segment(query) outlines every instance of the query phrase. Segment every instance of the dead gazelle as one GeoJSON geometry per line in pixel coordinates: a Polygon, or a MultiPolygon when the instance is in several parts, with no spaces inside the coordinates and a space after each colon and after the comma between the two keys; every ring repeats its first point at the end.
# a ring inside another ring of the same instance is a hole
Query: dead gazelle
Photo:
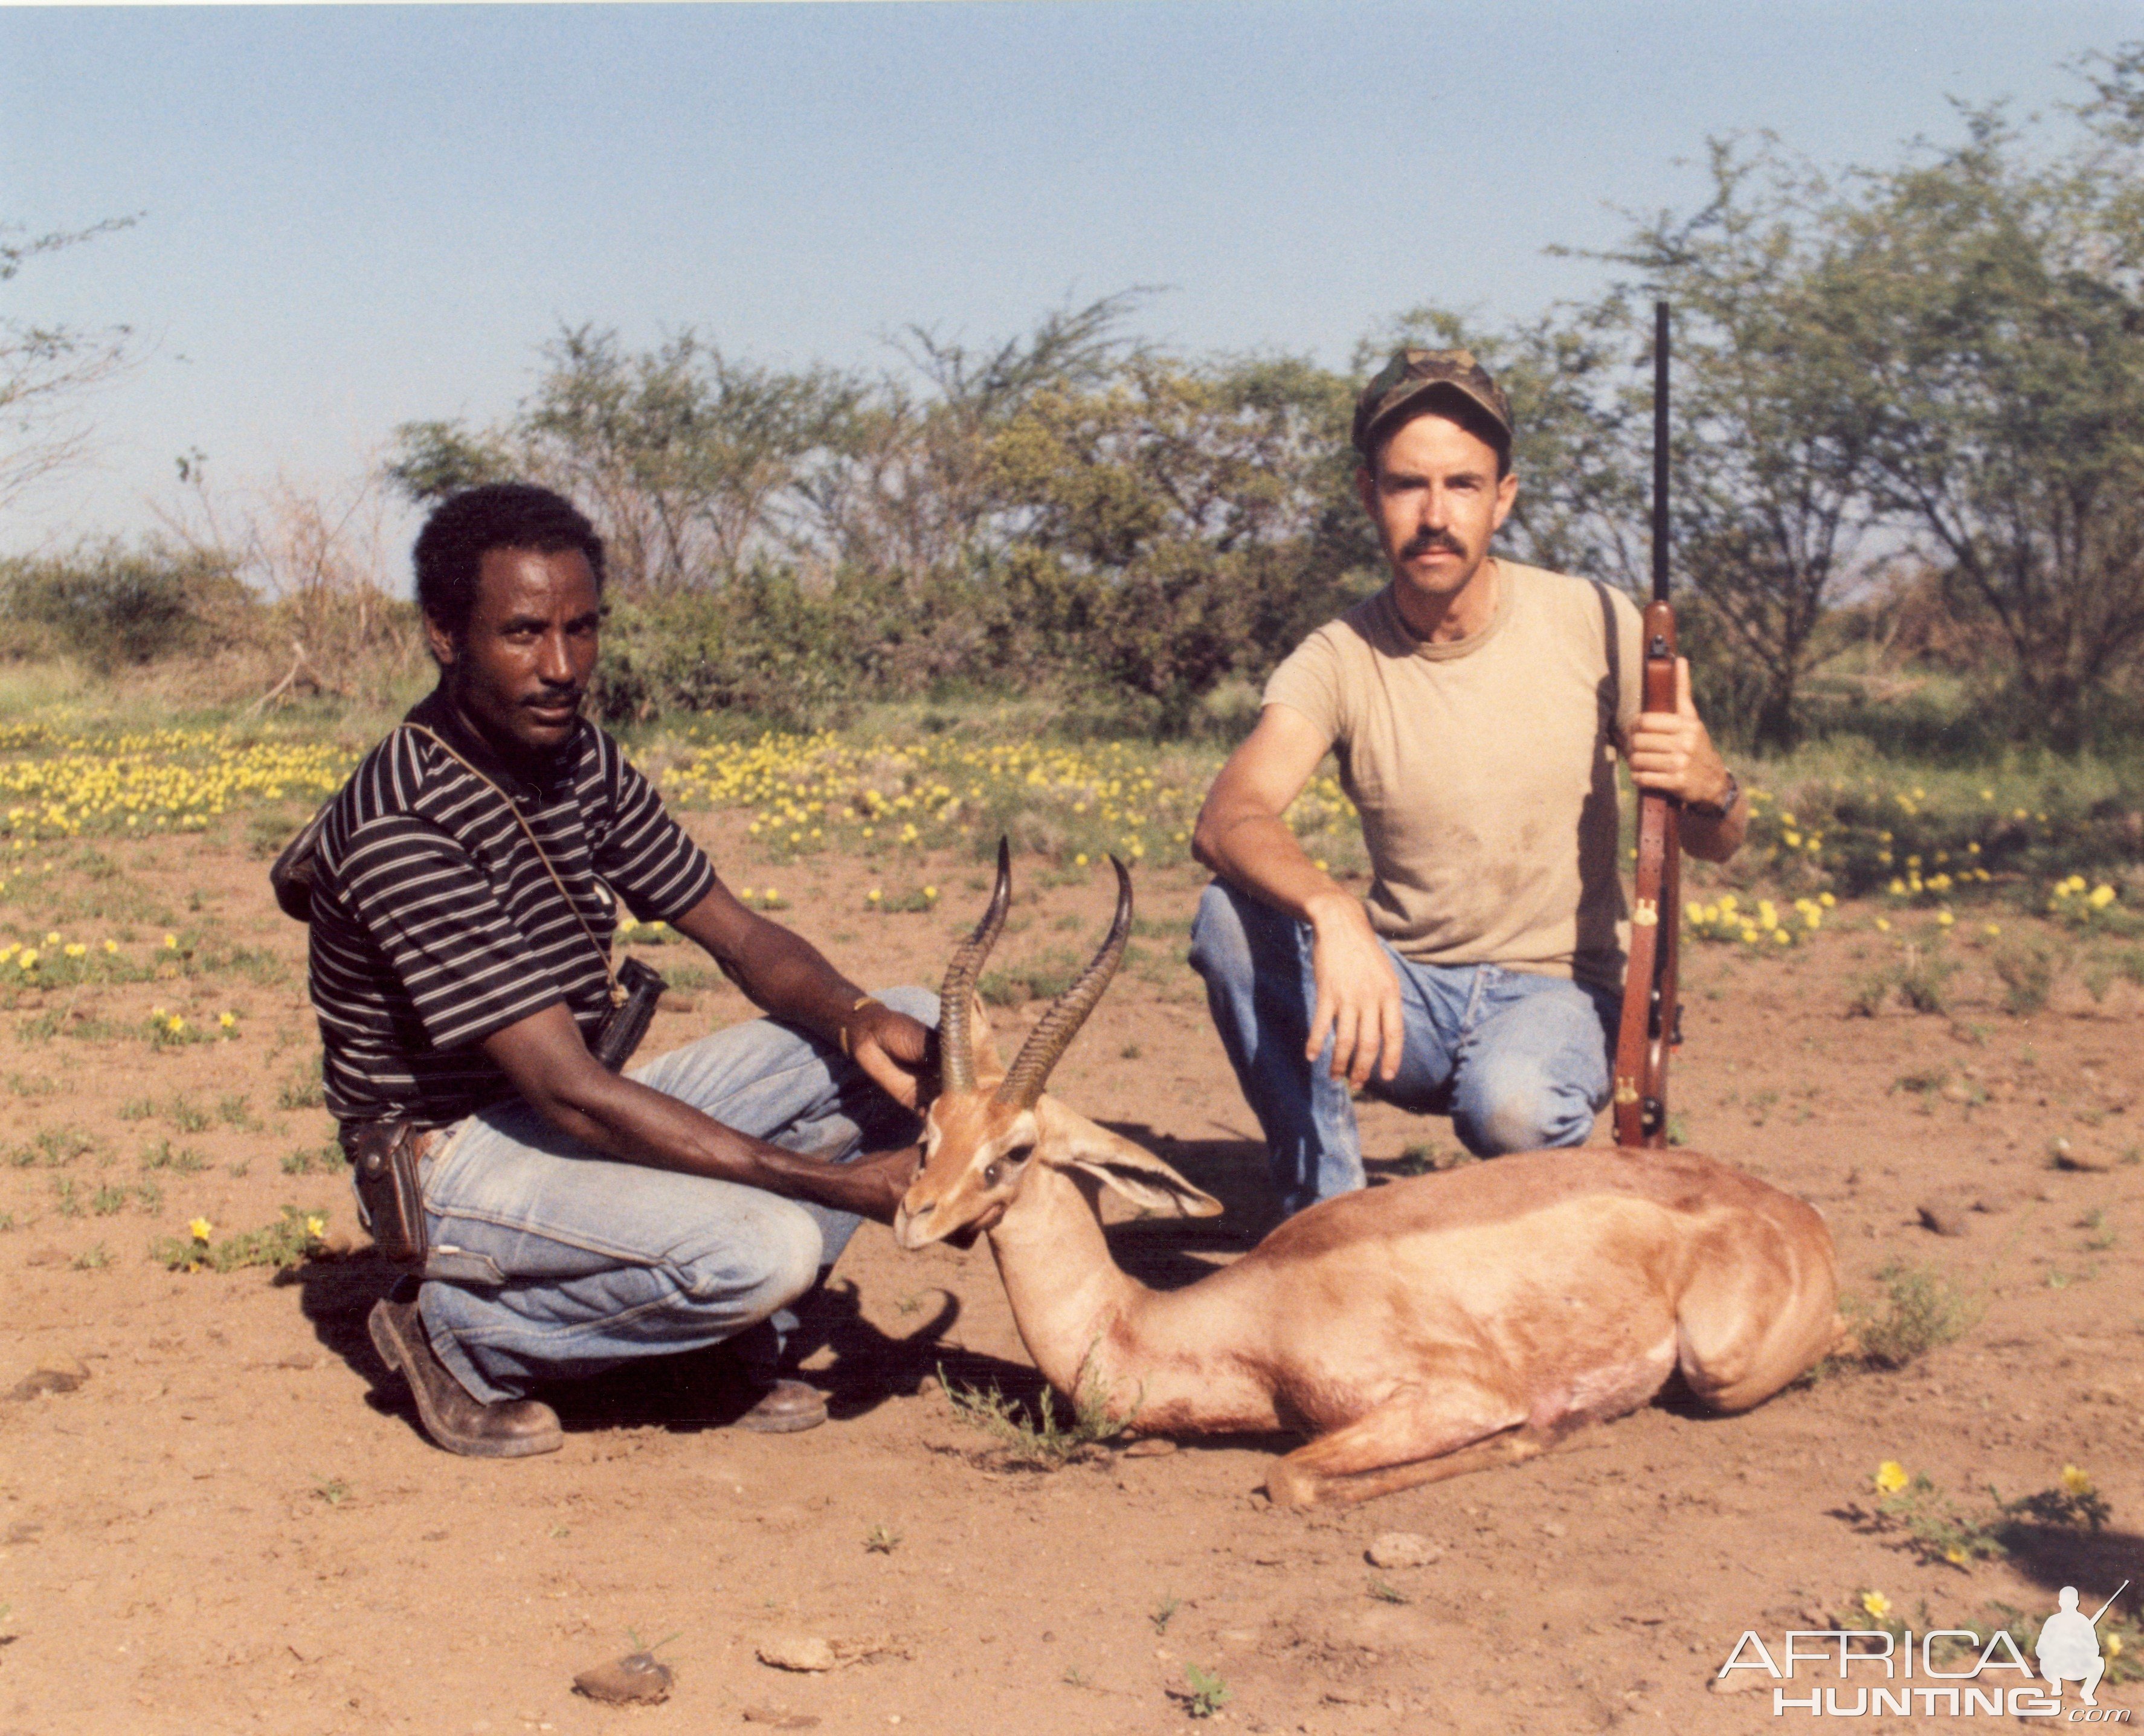
{"type": "Polygon", "coordinates": [[[1047,1077],[1109,983],[1129,934],[1133,894],[1121,863],[1116,915],[1104,944],[1000,1074],[973,990],[1010,902],[1009,860],[1001,844],[996,886],[982,923],[955,951],[941,990],[942,1091],[927,1113],[924,1163],[895,1219],[896,1238],[911,1250],[974,1228],[987,1231],[1021,1337],[1040,1371],[1060,1393],[1099,1392],[1145,1433],[1302,1431],[1317,1437],[1276,1464],[1265,1486],[1283,1505],[1350,1501],[1539,1453],[1582,1424],[1621,1415],[1650,1401],[1676,1368],[1695,1397],[1720,1411],[1754,1406],[1814,1365],[1841,1337],[1833,1242],[1820,1216],[1803,1201],[1688,1152],[1580,1148],[1525,1153],[1328,1200],[1289,1220],[1232,1265],[1184,1289],[1155,1292],[1122,1272],[1107,1251],[1097,1208],[1102,1186],[1155,1211],[1209,1217],[1222,1208],[1160,1160],[1045,1094],[1047,1077]]]}

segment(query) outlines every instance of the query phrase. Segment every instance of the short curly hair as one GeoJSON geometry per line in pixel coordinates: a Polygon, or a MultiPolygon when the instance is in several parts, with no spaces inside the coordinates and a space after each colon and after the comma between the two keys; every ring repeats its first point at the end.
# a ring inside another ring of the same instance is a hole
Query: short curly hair
{"type": "Polygon", "coordinates": [[[465,632],[476,600],[479,568],[484,553],[499,548],[526,549],[545,554],[578,548],[588,560],[600,593],[605,574],[604,548],[591,522],[563,497],[548,489],[525,483],[496,483],[474,487],[446,498],[429,516],[415,541],[414,553],[417,601],[422,611],[456,638],[465,632]]]}

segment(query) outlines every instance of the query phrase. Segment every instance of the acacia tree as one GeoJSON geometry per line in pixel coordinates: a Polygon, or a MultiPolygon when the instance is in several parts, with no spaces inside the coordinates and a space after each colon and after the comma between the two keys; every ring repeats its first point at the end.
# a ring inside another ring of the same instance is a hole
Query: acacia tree
{"type": "MultiPolygon", "coordinates": [[[[1727,699],[1759,745],[1783,750],[1799,735],[1798,697],[1824,616],[1859,573],[1856,556],[1869,523],[1868,423],[1855,408],[1854,358],[1825,285],[1836,242],[1824,214],[1830,196],[1824,181],[1762,140],[1710,142],[1711,199],[1692,216],[1662,215],[1639,224],[1624,246],[1600,257],[1635,270],[1586,315],[1597,330],[1620,330],[1628,351],[1650,363],[1652,302],[1668,300],[1672,319],[1674,570],[1696,599],[1691,621],[1714,696],[1727,699]]],[[[1615,424],[1620,476],[1635,480],[1646,473],[1645,388],[1631,377],[1619,391],[1625,411],[1615,424]]],[[[1633,489],[1617,494],[1626,514],[1642,509],[1633,489]]]]}
{"type": "MultiPolygon", "coordinates": [[[[79,413],[84,394],[122,372],[132,360],[132,330],[123,324],[95,330],[0,315],[0,505],[37,480],[82,459],[92,434],[91,425],[79,413]]],[[[32,261],[132,226],[139,216],[107,219],[80,231],[56,231],[30,238],[20,226],[0,226],[0,283],[10,282],[32,261]]]]}
{"type": "Polygon", "coordinates": [[[478,483],[514,475],[547,482],[576,498],[602,525],[623,590],[661,593],[690,589],[732,576],[757,553],[787,550],[797,538],[808,478],[842,442],[862,393],[852,379],[822,368],[790,373],[733,360],[689,330],[639,355],[626,352],[615,333],[585,326],[564,330],[543,352],[549,365],[532,398],[504,427],[472,432],[453,422],[404,424],[386,474],[412,499],[431,500],[478,483]]]}
{"type": "Polygon", "coordinates": [[[2144,48],[2132,47],[2089,67],[2095,94],[2072,112],[2082,131],[2067,149],[2043,158],[1998,110],[1970,112],[1965,141],[1869,181],[1835,216],[1842,244],[1825,272],[1824,292],[1850,343],[1855,410],[1865,421],[1877,501],[1921,534],[1956,608],[1984,613],[2009,651],[2007,687],[2017,730],[2072,748],[2091,738],[2097,698],[2144,647],[2144,202],[2138,189],[2144,117],[2144,48]]]}
{"type": "Polygon", "coordinates": [[[1015,532],[1001,563],[1017,608],[1060,663],[1149,702],[1152,722],[1166,732],[1182,728],[1198,700],[1226,676],[1253,672],[1330,613],[1343,571],[1323,538],[1351,399],[1347,382],[1298,361],[1253,360],[1196,367],[1142,353],[1128,358],[1104,386],[1083,391],[1061,386],[1040,392],[991,443],[991,491],[1015,532]]]}
{"type": "Polygon", "coordinates": [[[1041,393],[1093,389],[1137,350],[1121,329],[1144,293],[1134,289],[1044,315],[1030,331],[980,349],[914,325],[892,342],[909,367],[909,377],[888,377],[855,401],[831,461],[816,470],[801,489],[814,546],[833,567],[896,580],[911,596],[1003,548],[1010,531],[1000,518],[1005,504],[995,488],[993,442],[1041,393]]]}

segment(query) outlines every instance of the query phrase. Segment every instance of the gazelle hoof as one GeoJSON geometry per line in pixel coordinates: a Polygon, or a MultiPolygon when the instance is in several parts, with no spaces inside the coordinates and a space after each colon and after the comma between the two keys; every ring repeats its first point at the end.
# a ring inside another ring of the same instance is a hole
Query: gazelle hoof
{"type": "Polygon", "coordinates": [[[1266,1481],[1263,1489],[1274,1506],[1299,1509],[1318,1504],[1322,1480],[1315,1475],[1283,1460],[1273,1467],[1266,1481]]]}

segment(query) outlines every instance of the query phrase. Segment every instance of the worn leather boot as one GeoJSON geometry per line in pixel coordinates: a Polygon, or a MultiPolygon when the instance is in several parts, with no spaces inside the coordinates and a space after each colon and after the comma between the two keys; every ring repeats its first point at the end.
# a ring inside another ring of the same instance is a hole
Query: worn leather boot
{"type": "Polygon", "coordinates": [[[750,1432],[784,1433],[802,1431],[826,1422],[829,1415],[824,1395],[801,1380],[780,1379],[764,1387],[758,1400],[734,1422],[733,1427],[750,1432]]]}
{"type": "Polygon", "coordinates": [[[516,1457],[558,1451],[563,1445],[563,1432],[556,1413],[548,1406],[531,1399],[484,1404],[472,1396],[438,1357],[414,1302],[377,1301],[368,1318],[369,1335],[382,1359],[406,1378],[429,1438],[446,1451],[469,1456],[516,1457]]]}

